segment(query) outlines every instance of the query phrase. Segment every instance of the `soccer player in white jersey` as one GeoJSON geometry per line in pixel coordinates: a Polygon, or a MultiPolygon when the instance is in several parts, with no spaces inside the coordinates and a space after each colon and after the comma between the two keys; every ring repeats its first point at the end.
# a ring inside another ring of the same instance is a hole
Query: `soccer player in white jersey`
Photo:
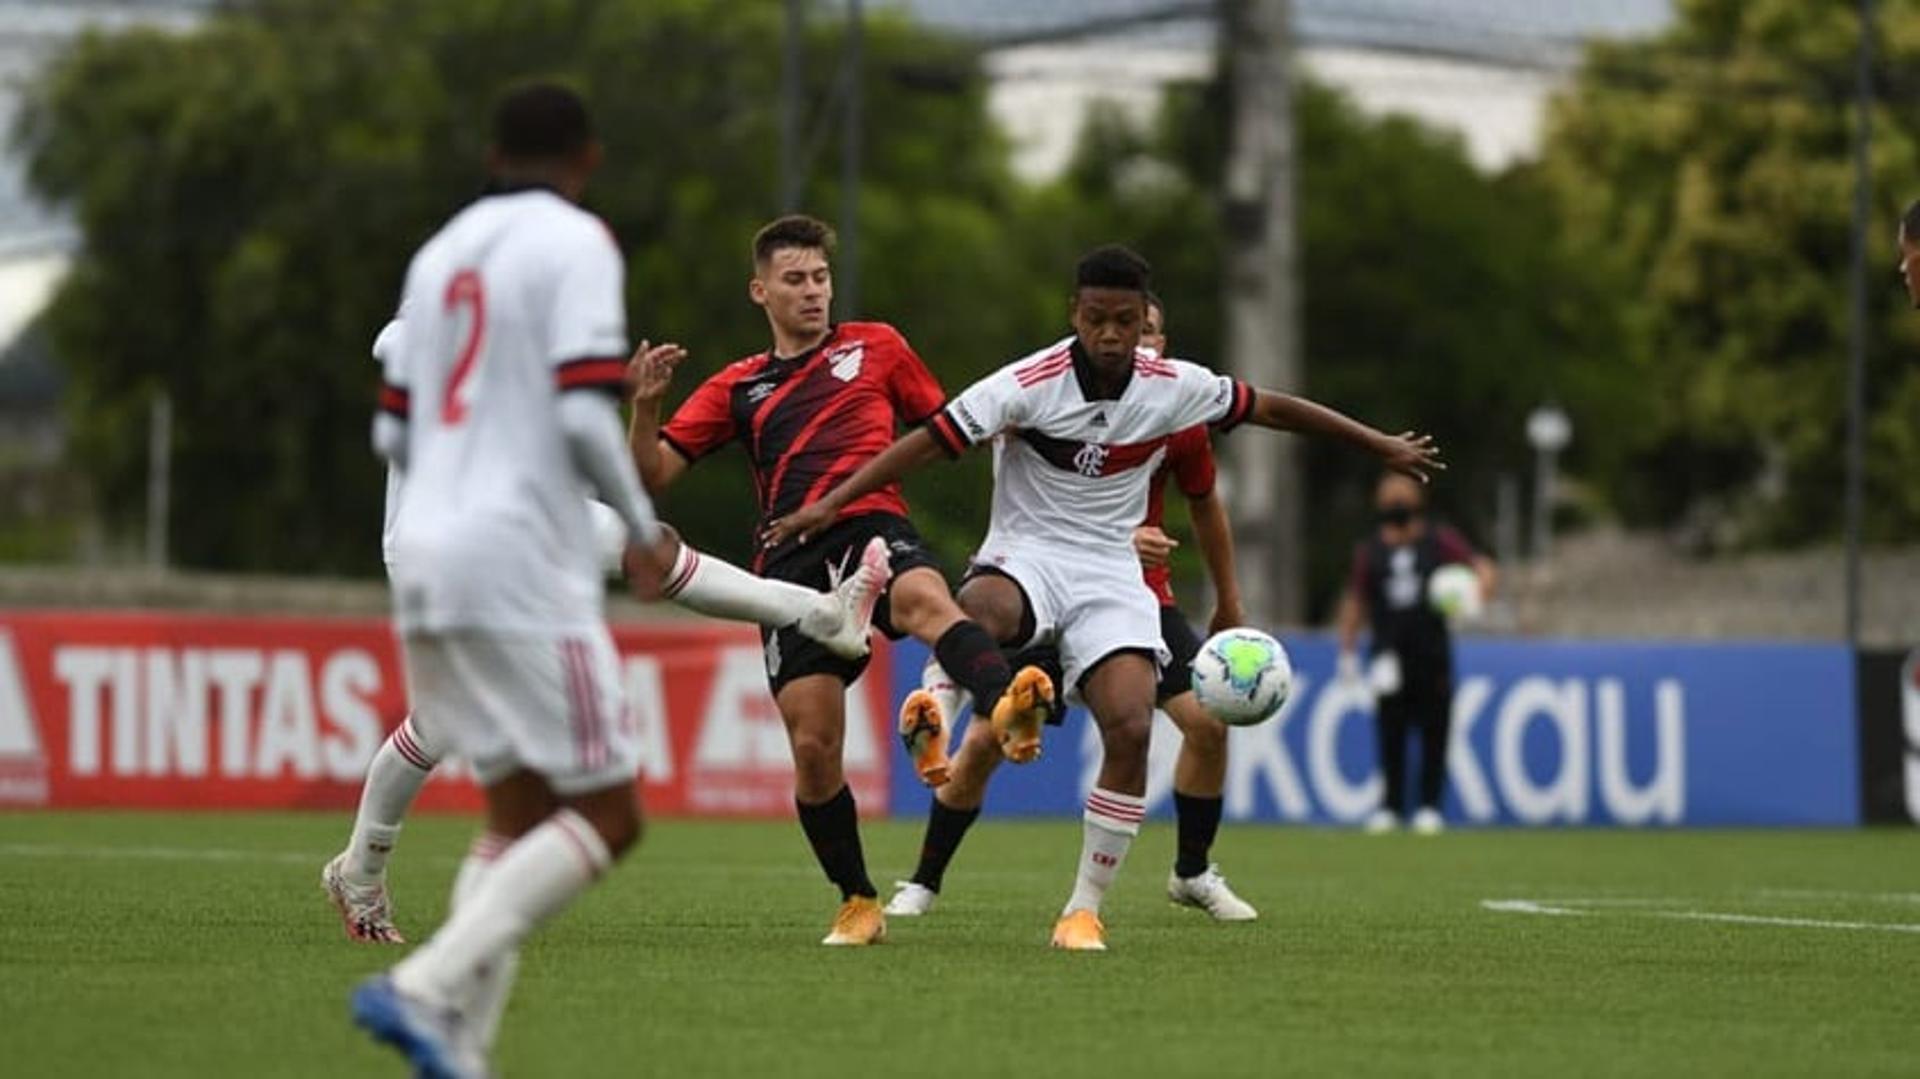
{"type": "MultiPolygon", "coordinates": [[[[386,880],[386,866],[411,803],[448,750],[445,737],[429,719],[411,712],[377,750],[369,766],[347,846],[322,868],[321,883],[351,940],[403,944],[386,880]]],[[[772,628],[790,627],[850,661],[868,654],[868,617],[888,576],[885,567],[863,567],[846,576],[833,593],[821,593],[787,582],[764,579],[681,543],[671,527],[662,525],[658,559],[672,567],[662,595],[680,605],[709,616],[754,622],[772,628]]],[[[599,558],[606,573],[619,573],[627,542],[627,528],[616,511],[601,502],[588,500],[599,558]]],[[[393,535],[403,487],[400,469],[389,466],[382,550],[390,578],[393,574],[393,535]]],[[[401,322],[396,318],[381,331],[372,348],[375,360],[388,363],[400,338],[401,322]]],[[[672,363],[684,352],[676,345],[651,346],[643,342],[635,356],[643,363],[672,363]]]]}
{"type": "MultiPolygon", "coordinates": [[[[1001,640],[1019,645],[1050,641],[1058,647],[1068,689],[1088,706],[1101,732],[1104,760],[1085,807],[1082,851],[1074,888],[1053,930],[1053,946],[1073,950],[1105,950],[1105,930],[1098,911],[1142,821],[1157,667],[1167,661],[1156,598],[1143,581],[1131,537],[1146,512],[1149,481],[1172,435],[1199,422],[1227,431],[1243,422],[1346,441],[1423,480],[1441,465],[1432,438],[1408,433],[1392,437],[1310,401],[1244,383],[1138,349],[1147,309],[1149,270],[1143,258],[1121,247],[1105,247],[1086,255],[1078,265],[1070,312],[1074,335],[999,370],[952,399],[926,426],[910,433],[818,501],[773,524],[770,540],[812,536],[847,501],[947,454],[992,441],[995,480],[990,529],[959,597],[962,608],[1001,640]]],[[[994,737],[975,724],[965,737],[994,737]]]]}
{"type": "Polygon", "coordinates": [[[622,700],[613,642],[603,617],[603,577],[584,491],[616,510],[631,540],[624,559],[630,584],[644,599],[659,595],[670,570],[660,555],[662,532],[627,453],[618,404],[627,361],[622,258],[604,224],[574,205],[601,156],[583,102],[561,86],[534,83],[509,93],[495,111],[490,193],[456,215],[415,256],[406,275],[402,323],[386,366],[374,443],[406,475],[392,544],[396,612],[414,704],[474,770],[487,804],[486,826],[457,874],[449,919],[424,946],[353,993],[354,1021],[407,1055],[421,1076],[479,1076],[527,934],[562,911],[638,839],[641,825],[634,785],[639,749],[636,727],[622,700]]]}

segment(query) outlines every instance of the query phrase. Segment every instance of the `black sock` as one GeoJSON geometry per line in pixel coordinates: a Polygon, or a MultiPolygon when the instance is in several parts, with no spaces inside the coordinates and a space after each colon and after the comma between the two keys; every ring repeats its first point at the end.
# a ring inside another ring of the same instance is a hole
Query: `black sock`
{"type": "Polygon", "coordinates": [[[1223,798],[1189,796],[1176,791],[1174,795],[1177,821],[1177,856],[1174,873],[1182,879],[1195,877],[1205,872],[1210,863],[1210,851],[1216,837],[1223,810],[1223,798]]]}
{"type": "Polygon", "coordinates": [[[844,785],[840,791],[824,803],[809,805],[796,801],[799,819],[817,860],[829,879],[840,888],[843,900],[856,895],[877,898],[877,892],[868,875],[858,829],[856,804],[850,788],[844,785]]]}
{"type": "Polygon", "coordinates": [[[931,807],[919,862],[911,880],[936,892],[940,890],[946,869],[967,831],[980,814],[979,808],[964,810],[949,808],[936,795],[931,802],[931,807]]]}
{"type": "Polygon", "coordinates": [[[967,620],[955,624],[940,637],[934,648],[936,659],[956,683],[972,695],[975,715],[989,716],[1012,679],[1012,671],[1000,648],[978,623],[967,620]]]}

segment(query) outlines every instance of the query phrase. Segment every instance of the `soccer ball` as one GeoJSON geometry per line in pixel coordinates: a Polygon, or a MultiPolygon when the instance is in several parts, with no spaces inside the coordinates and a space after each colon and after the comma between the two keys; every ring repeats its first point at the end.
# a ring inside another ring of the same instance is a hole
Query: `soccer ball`
{"type": "Polygon", "coordinates": [[[1202,708],[1225,724],[1237,726],[1253,725],[1268,719],[1284,705],[1292,689],[1293,671],[1285,648],[1272,636],[1252,628],[1236,627],[1213,635],[1202,646],[1191,664],[1191,685],[1202,708]]]}
{"type": "Polygon", "coordinates": [[[1484,598],[1478,576],[1470,567],[1456,563],[1441,567],[1433,572],[1428,583],[1427,594],[1429,604],[1449,621],[1470,621],[1478,618],[1484,613],[1484,598]]]}

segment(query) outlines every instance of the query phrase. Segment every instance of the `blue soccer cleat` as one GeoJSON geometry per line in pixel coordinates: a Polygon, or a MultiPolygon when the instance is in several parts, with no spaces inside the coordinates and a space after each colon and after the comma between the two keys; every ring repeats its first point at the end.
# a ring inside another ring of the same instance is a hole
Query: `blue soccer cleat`
{"type": "Polygon", "coordinates": [[[416,1075],[430,1079],[484,1079],[486,1071],[483,1061],[477,1059],[462,1036],[459,1013],[410,996],[396,987],[389,975],[380,974],[363,981],[350,997],[353,1021],[379,1041],[398,1049],[414,1065],[416,1075]]]}

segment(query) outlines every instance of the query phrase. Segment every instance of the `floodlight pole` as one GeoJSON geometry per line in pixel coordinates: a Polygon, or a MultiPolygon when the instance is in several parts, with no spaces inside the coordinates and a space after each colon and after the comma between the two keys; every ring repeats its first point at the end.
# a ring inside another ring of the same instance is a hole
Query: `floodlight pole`
{"type": "Polygon", "coordinates": [[[1872,78],[1874,13],[1872,0],[1858,0],[1860,29],[1857,51],[1857,119],[1854,142],[1855,187],[1852,226],[1851,315],[1845,504],[1846,556],[1845,581],[1846,638],[1850,646],[1859,646],[1862,616],[1861,548],[1862,544],[1866,357],[1868,347],[1867,250],[1872,184],[1870,155],[1873,94],[1872,78]]]}
{"type": "Polygon", "coordinates": [[[842,146],[842,208],[837,230],[839,249],[834,265],[835,291],[843,319],[853,319],[860,315],[860,253],[859,214],[864,115],[863,39],[864,19],[862,0],[848,0],[846,43],[842,61],[847,81],[842,146]]]}
{"type": "Polygon", "coordinates": [[[803,54],[805,0],[786,0],[781,72],[779,187],[778,197],[781,213],[791,213],[798,210],[802,186],[800,154],[804,111],[803,54]]]}

